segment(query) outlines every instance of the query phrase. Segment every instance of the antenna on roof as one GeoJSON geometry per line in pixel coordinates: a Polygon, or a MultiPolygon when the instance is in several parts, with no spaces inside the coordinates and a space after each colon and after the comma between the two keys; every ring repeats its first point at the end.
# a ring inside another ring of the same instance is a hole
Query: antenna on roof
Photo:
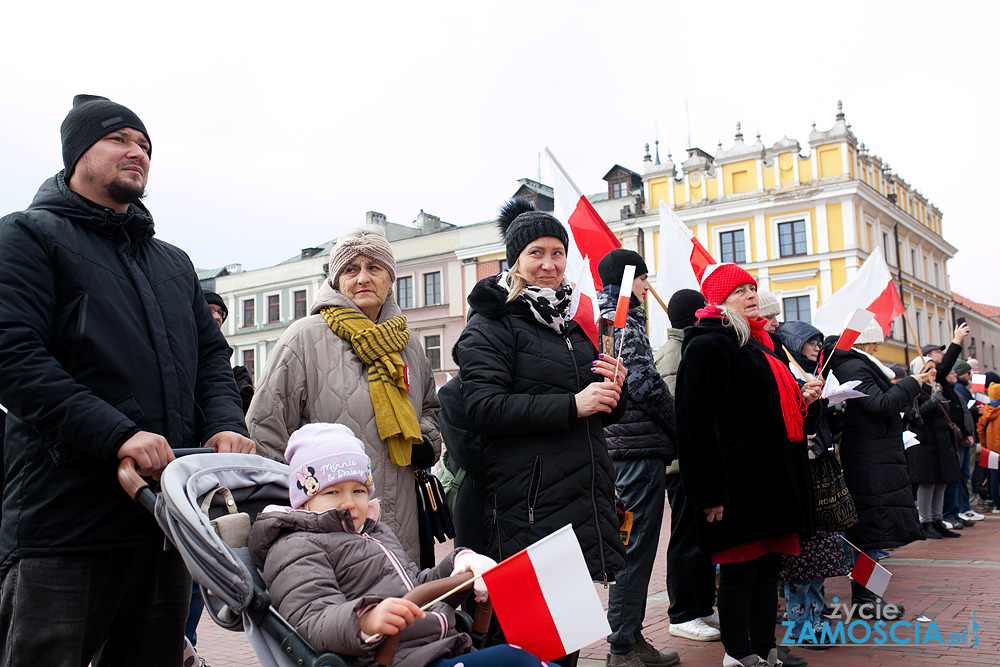
{"type": "Polygon", "coordinates": [[[541,151],[539,151],[538,154],[537,180],[538,184],[542,182],[541,171],[541,151]]]}
{"type": "Polygon", "coordinates": [[[659,143],[658,136],[658,122],[654,124],[655,150],[655,165],[661,165],[660,158],[658,148],[659,143]]]}
{"type": "Polygon", "coordinates": [[[689,149],[692,145],[691,138],[690,121],[690,117],[688,101],[689,100],[685,99],[685,111],[687,119],[687,142],[689,149]]]}

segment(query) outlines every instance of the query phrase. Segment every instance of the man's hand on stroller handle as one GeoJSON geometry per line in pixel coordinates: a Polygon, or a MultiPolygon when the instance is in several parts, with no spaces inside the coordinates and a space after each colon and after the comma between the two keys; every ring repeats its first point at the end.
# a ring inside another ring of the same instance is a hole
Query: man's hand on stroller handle
{"type": "Polygon", "coordinates": [[[255,445],[254,441],[235,432],[229,431],[222,431],[215,434],[205,442],[205,446],[211,448],[214,452],[251,454],[255,454],[255,445]]]}
{"type": "Polygon", "coordinates": [[[173,451],[164,437],[154,433],[143,431],[139,431],[123,443],[120,447],[117,454],[118,459],[129,457],[134,460],[139,474],[143,476],[148,476],[158,479],[161,472],[174,458],[173,451]]]}
{"type": "Polygon", "coordinates": [[[394,635],[400,632],[408,626],[412,626],[417,618],[425,618],[426,614],[413,602],[399,598],[387,598],[360,617],[359,622],[362,632],[368,635],[394,635]]]}

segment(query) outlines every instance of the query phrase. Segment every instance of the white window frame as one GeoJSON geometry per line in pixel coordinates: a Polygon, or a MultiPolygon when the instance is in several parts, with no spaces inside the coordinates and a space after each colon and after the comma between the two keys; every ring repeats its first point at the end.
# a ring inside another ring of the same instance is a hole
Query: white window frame
{"type": "Polygon", "coordinates": [[[794,259],[794,260],[815,254],[812,231],[812,215],[809,211],[793,214],[775,215],[770,217],[770,227],[771,247],[774,255],[769,259],[794,259]],[[778,229],[780,223],[803,221],[805,226],[806,242],[806,251],[805,255],[791,255],[786,257],[781,255],[780,248],[780,239],[778,229]]]}
{"type": "Polygon", "coordinates": [[[741,222],[714,226],[712,231],[714,248],[716,248],[718,256],[721,258],[721,237],[722,233],[737,231],[743,231],[745,251],[744,264],[754,263],[755,259],[753,256],[750,233],[750,224],[748,220],[741,222]]]}
{"type": "Polygon", "coordinates": [[[444,350],[444,339],[443,330],[434,330],[426,331],[420,331],[421,343],[424,348],[424,353],[430,363],[429,357],[427,354],[428,347],[426,345],[426,341],[428,337],[435,336],[439,338],[439,346],[436,348],[439,352],[440,363],[438,368],[432,368],[433,372],[443,371],[445,363],[444,350]]]}
{"type": "Polygon", "coordinates": [[[809,287],[790,290],[777,290],[771,291],[779,303],[780,311],[779,316],[782,322],[785,322],[784,303],[784,299],[788,298],[805,296],[809,296],[810,312],[810,323],[816,312],[818,299],[818,289],[815,285],[809,287]]]}
{"type": "Polygon", "coordinates": [[[410,278],[410,305],[405,307],[399,303],[399,294],[395,294],[397,305],[399,305],[402,310],[408,310],[418,307],[415,287],[416,283],[414,274],[411,273],[403,275],[396,275],[396,284],[392,287],[398,291],[400,279],[410,278]]]}

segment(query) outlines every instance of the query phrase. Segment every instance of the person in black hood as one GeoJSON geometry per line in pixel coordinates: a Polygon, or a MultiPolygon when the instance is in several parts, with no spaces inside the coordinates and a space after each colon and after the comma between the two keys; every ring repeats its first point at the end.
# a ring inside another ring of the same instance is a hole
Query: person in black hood
{"type": "MultiPolygon", "coordinates": [[[[473,431],[480,436],[490,527],[487,553],[498,562],[571,522],[594,580],[609,583],[625,563],[614,499],[615,472],[607,450],[603,427],[620,419],[627,406],[626,369],[613,358],[601,358],[579,324],[568,317],[573,288],[564,277],[569,234],[558,220],[522,199],[513,199],[502,207],[499,219],[510,270],[478,281],[468,299],[472,314],[456,345],[466,413],[473,431]]],[[[562,665],[575,664],[578,653],[555,661],[562,665]]]]}
{"type": "Polygon", "coordinates": [[[5,380],[0,389],[0,401],[9,408],[4,466],[7,473],[0,528],[0,627],[0,651],[9,665],[67,665],[71,655],[84,664],[181,665],[184,624],[192,585],[177,551],[164,551],[164,536],[150,513],[130,499],[115,479],[119,459],[133,458],[140,474],[157,478],[178,448],[206,445],[217,451],[252,452],[229,362],[230,350],[212,318],[190,260],[182,251],[155,238],[152,217],[140,201],[146,186],[152,145],[145,127],[133,111],[102,97],[79,95],[62,125],[63,171],[44,182],[28,209],[0,219],[0,369],[5,380]]]}
{"type": "Polygon", "coordinates": [[[797,380],[804,382],[810,379],[803,376],[800,369],[812,376],[816,375],[819,356],[823,343],[823,332],[807,322],[793,320],[782,323],[776,331],[787,353],[796,362],[789,366],[797,380]]]}

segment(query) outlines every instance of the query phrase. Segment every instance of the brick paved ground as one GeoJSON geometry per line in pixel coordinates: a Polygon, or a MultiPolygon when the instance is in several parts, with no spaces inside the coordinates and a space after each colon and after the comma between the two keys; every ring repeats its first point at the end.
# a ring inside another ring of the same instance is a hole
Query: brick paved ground
{"type": "MultiPolygon", "coordinates": [[[[828,665],[832,667],[918,667],[948,665],[975,667],[1000,664],[1000,515],[989,515],[975,527],[962,531],[962,538],[918,542],[896,550],[881,563],[893,573],[886,598],[905,604],[905,620],[912,622],[921,615],[934,620],[944,638],[967,627],[973,609],[980,627],[979,647],[945,646],[934,643],[904,646],[894,645],[837,646],[824,651],[794,650],[815,665],[828,665]]],[[[720,667],[724,650],[719,642],[701,643],[671,637],[668,632],[667,603],[665,588],[665,552],[669,516],[665,520],[660,552],[650,585],[645,636],[655,645],[679,651],[684,665],[695,667],[720,667]]],[[[243,635],[223,630],[205,618],[199,628],[199,650],[211,667],[232,667],[259,664],[243,635]]],[[[603,665],[607,649],[606,642],[597,642],[582,651],[581,667],[603,665]]],[[[845,577],[828,581],[826,586],[828,598],[850,599],[849,580],[845,577]]],[[[447,553],[450,545],[439,545],[439,553],[447,553]]],[[[599,590],[602,601],[606,602],[606,592],[599,590]]],[[[783,628],[778,626],[780,640],[783,628]]]]}

